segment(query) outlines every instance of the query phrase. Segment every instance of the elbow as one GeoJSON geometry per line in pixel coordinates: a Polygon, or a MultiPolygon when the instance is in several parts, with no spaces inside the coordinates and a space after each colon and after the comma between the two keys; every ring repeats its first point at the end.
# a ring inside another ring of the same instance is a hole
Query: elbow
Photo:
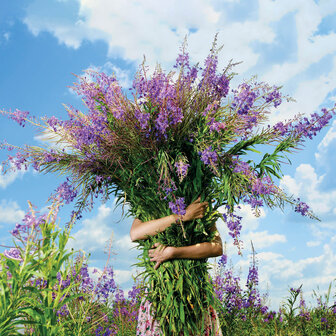
{"type": "Polygon", "coordinates": [[[223,248],[222,245],[218,245],[215,250],[214,253],[215,251],[215,257],[222,256],[223,252],[223,248]]]}
{"type": "Polygon", "coordinates": [[[130,237],[132,242],[135,242],[139,240],[145,239],[147,237],[143,237],[141,232],[140,232],[137,230],[131,230],[130,233],[130,237]]]}
{"type": "Polygon", "coordinates": [[[217,242],[212,242],[210,246],[211,246],[209,252],[211,255],[211,257],[217,257],[222,255],[223,253],[223,248],[221,243],[217,242]]]}
{"type": "Polygon", "coordinates": [[[136,235],[134,231],[132,229],[130,232],[130,237],[132,242],[134,242],[139,239],[136,235]]]}

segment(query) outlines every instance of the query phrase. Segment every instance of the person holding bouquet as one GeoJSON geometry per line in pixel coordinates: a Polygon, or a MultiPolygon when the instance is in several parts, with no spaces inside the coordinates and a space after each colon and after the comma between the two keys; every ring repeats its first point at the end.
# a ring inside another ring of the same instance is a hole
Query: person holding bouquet
{"type": "MultiPolygon", "coordinates": [[[[222,241],[215,224],[212,228],[215,233],[214,239],[210,242],[199,243],[194,245],[179,247],[169,246],[165,246],[159,243],[155,243],[149,251],[150,261],[155,263],[154,266],[155,271],[162,263],[167,262],[173,259],[202,259],[220,256],[223,252],[222,241]]],[[[153,236],[179,221],[179,216],[173,213],[172,215],[144,222],[135,217],[130,232],[130,236],[133,241],[145,239],[149,236],[153,236]]],[[[151,303],[144,298],[141,303],[139,309],[137,331],[136,336],[144,336],[148,335],[155,336],[159,336],[163,335],[162,331],[158,322],[154,317],[151,311],[151,303]]],[[[206,329],[203,336],[222,336],[218,317],[214,308],[210,306],[206,315],[203,317],[206,329]]],[[[199,218],[203,218],[205,212],[209,202],[201,202],[199,197],[196,201],[192,202],[186,209],[186,213],[181,218],[182,221],[190,221],[199,218]]]]}

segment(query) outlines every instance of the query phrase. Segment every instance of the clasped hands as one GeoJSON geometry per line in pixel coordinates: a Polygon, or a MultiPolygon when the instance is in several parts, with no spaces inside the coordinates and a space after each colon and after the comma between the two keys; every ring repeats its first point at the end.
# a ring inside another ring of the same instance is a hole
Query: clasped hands
{"type": "MultiPolygon", "coordinates": [[[[155,243],[149,251],[148,253],[150,258],[150,261],[155,262],[154,269],[156,270],[162,262],[172,259],[176,256],[176,252],[178,248],[170,246],[166,246],[159,243],[155,243]]],[[[186,212],[184,216],[182,216],[182,221],[189,221],[198,218],[203,218],[205,211],[208,206],[208,202],[200,202],[200,196],[186,208],[186,212]]]]}

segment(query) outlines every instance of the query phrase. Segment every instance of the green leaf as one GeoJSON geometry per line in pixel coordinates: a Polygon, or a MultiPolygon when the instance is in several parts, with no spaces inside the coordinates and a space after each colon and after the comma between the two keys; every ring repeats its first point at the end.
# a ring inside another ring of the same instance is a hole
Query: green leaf
{"type": "Polygon", "coordinates": [[[180,312],[179,310],[180,314],[180,318],[183,324],[184,322],[185,324],[185,319],[184,306],[182,301],[180,301],[180,312]]]}

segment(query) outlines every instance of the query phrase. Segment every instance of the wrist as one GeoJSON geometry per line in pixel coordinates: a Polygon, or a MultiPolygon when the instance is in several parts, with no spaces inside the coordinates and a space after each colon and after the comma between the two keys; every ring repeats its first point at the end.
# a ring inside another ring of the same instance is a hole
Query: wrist
{"type": "Polygon", "coordinates": [[[185,215],[181,215],[183,216],[176,214],[171,215],[173,216],[173,219],[175,223],[179,223],[181,220],[182,222],[185,221],[185,215]]]}
{"type": "Polygon", "coordinates": [[[179,257],[179,247],[175,247],[171,246],[170,249],[171,247],[171,251],[172,259],[175,259],[179,257]]]}
{"type": "Polygon", "coordinates": [[[172,222],[177,223],[179,219],[179,216],[177,214],[173,214],[171,215],[172,221],[172,222]]]}

